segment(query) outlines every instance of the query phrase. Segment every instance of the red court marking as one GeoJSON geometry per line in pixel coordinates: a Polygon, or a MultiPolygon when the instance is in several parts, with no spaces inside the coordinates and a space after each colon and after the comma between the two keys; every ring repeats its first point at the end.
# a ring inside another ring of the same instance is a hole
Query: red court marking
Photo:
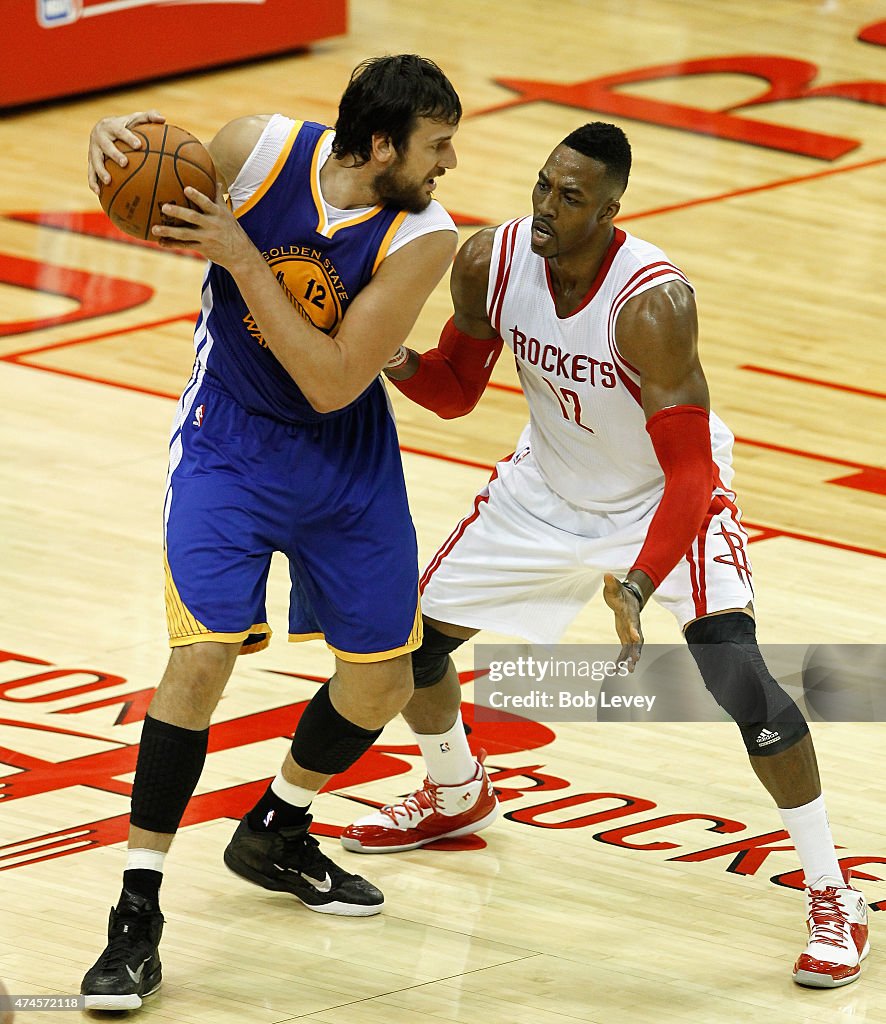
{"type": "Polygon", "coordinates": [[[763,184],[734,190],[707,197],[703,197],[634,213],[627,214],[618,218],[619,223],[626,221],[672,212],[719,201],[766,191],[879,165],[886,163],[886,156],[856,163],[814,172],[808,174],[786,178],[763,184]]]}
{"type": "Polygon", "coordinates": [[[176,399],[180,396],[152,389],[123,383],[113,380],[54,367],[40,366],[10,357],[0,357],[0,361],[6,361],[14,364],[69,378],[134,392],[140,394],[167,399],[176,399]]]}
{"type": "Polygon", "coordinates": [[[4,215],[7,219],[110,241],[135,247],[145,248],[168,255],[181,256],[193,259],[204,259],[201,255],[189,250],[164,250],[155,242],[131,237],[118,230],[103,211],[52,212],[38,212],[17,212],[4,215]]]}
{"type": "Polygon", "coordinates": [[[490,473],[493,467],[485,463],[456,456],[449,455],[411,446],[400,444],[400,451],[436,459],[475,468],[481,469],[490,473]]]}
{"type": "Polygon", "coordinates": [[[762,441],[735,436],[736,442],[763,449],[836,465],[843,466],[863,471],[880,471],[879,468],[866,464],[831,456],[801,450],[771,442],[762,441]]]}
{"type": "Polygon", "coordinates": [[[76,714],[108,706],[120,705],[120,710],[114,722],[115,725],[128,724],[143,720],[155,693],[156,687],[149,687],[136,691],[132,691],[74,707],[63,709],[54,713],[63,714],[76,714]]]}
{"type": "Polygon", "coordinates": [[[173,400],[178,400],[178,394],[145,387],[66,369],[29,362],[25,357],[91,342],[151,329],[181,321],[194,322],[198,313],[188,313],[131,326],[97,333],[79,338],[52,343],[0,356],[0,361],[6,362],[69,378],[121,389],[150,396],[173,400]]]}
{"type": "MultiPolygon", "coordinates": [[[[16,361],[21,357],[27,356],[114,337],[162,326],[182,320],[195,321],[198,314],[194,312],[181,314],[153,321],[145,322],[130,326],[113,329],[77,338],[52,343],[18,351],[0,357],[3,361],[16,361]]],[[[40,369],[46,369],[42,366],[34,367],[40,369]]]]}
{"type": "Polygon", "coordinates": [[[878,391],[839,383],[787,372],[753,364],[743,364],[737,368],[744,370],[821,387],[828,388],[862,396],[886,399],[886,393],[878,391]]]}
{"type": "Polygon", "coordinates": [[[859,472],[827,480],[828,483],[882,495],[886,495],[886,470],[873,467],[869,467],[859,472]]]}
{"type": "Polygon", "coordinates": [[[128,745],[123,741],[62,727],[52,726],[44,724],[13,719],[0,718],[0,725],[51,733],[60,735],[99,741],[105,743],[117,744],[124,746],[128,745]]]}
{"type": "Polygon", "coordinates": [[[751,530],[760,531],[757,535],[749,538],[748,543],[783,537],[834,548],[879,558],[886,558],[886,552],[802,533],[743,521],[741,525],[751,530]]]}
{"type": "Polygon", "coordinates": [[[775,101],[799,100],[815,96],[839,96],[862,102],[883,103],[883,82],[848,82],[810,88],[820,70],[815,63],[772,54],[743,54],[693,59],[634,69],[571,83],[544,80],[496,78],[493,82],[518,94],[516,98],[473,112],[472,117],[540,102],[634,120],[644,123],[831,161],[859,147],[859,140],[796,128],[787,124],[754,120],[744,116],[744,108],[775,101]],[[653,99],[623,88],[673,78],[683,79],[712,73],[722,73],[762,79],[769,86],[745,101],[729,105],[726,109],[712,109],[653,99]]]}
{"type": "MultiPolygon", "coordinates": [[[[42,767],[45,762],[42,758],[38,758],[30,756],[22,752],[0,746],[0,763],[24,771],[29,771],[42,767]]],[[[0,799],[4,798],[2,791],[5,785],[2,777],[0,777],[0,799]]]]}
{"type": "Polygon", "coordinates": [[[886,46],[886,20],[873,23],[863,28],[856,37],[861,41],[875,45],[886,46]]]}
{"type": "Polygon", "coordinates": [[[19,287],[34,292],[65,297],[76,302],[76,308],[66,313],[30,319],[0,322],[0,337],[32,333],[46,328],[86,321],[99,317],[123,312],[144,304],[154,296],[154,289],[148,285],[132,280],[78,270],[42,261],[30,259],[0,252],[0,283],[19,287]]]}
{"type": "Polygon", "coordinates": [[[521,395],[523,394],[522,388],[516,386],[499,383],[492,381],[490,381],[487,386],[492,389],[499,390],[509,393],[521,395]]]}

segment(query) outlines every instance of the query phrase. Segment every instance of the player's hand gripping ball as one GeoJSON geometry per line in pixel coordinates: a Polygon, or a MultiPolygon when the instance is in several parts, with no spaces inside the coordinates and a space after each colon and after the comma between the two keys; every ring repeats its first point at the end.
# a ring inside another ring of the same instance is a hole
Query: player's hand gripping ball
{"type": "Polygon", "coordinates": [[[209,153],[200,141],[183,129],[171,124],[145,123],[130,129],[142,139],[142,148],[134,150],[121,141],[116,144],[129,160],[125,168],[109,159],[104,166],[112,178],[108,184],[101,183],[100,199],[102,207],[116,227],[127,234],[140,239],[150,239],[153,225],[175,223],[161,211],[165,203],[194,208],[184,194],[185,187],[191,186],[213,199],[216,193],[216,171],[209,153]]]}

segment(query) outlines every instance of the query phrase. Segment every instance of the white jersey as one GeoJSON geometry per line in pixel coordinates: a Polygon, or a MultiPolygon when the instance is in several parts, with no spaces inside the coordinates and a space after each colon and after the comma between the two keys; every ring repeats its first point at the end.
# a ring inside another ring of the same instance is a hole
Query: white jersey
{"type": "MultiPolygon", "coordinates": [[[[689,282],[658,248],[617,228],[597,275],[577,310],[565,317],[557,316],[547,262],[530,250],[531,216],[503,224],[496,230],[488,284],[487,309],[491,323],[515,355],[520,381],[529,405],[531,447],[540,475],[552,490],[577,508],[600,512],[622,512],[659,501],[665,479],[646,430],[640,392],[640,375],[616,349],[616,321],[627,300],[668,281],[689,282]]],[[[727,488],[732,479],[731,454],[733,435],[713,411],[710,416],[712,448],[721,486],[727,488]]]]}

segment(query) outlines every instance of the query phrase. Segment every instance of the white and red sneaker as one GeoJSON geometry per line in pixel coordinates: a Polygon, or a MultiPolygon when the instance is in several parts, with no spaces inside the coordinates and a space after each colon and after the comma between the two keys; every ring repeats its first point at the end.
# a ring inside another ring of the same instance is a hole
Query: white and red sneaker
{"type": "Polygon", "coordinates": [[[809,941],[806,949],[795,962],[792,980],[804,986],[829,988],[842,986],[854,982],[860,976],[860,962],[869,954],[867,907],[863,893],[850,886],[850,874],[844,871],[842,886],[835,882],[819,889],[806,889],[805,893],[809,941]]]}
{"type": "Polygon", "coordinates": [[[391,853],[415,849],[437,840],[473,834],[490,825],[497,816],[498,804],[494,791],[483,766],[486,752],[480,751],[474,776],[466,783],[459,785],[438,785],[428,777],[421,788],[398,803],[386,806],[348,826],[341,835],[341,842],[345,849],[361,853],[391,853]]]}

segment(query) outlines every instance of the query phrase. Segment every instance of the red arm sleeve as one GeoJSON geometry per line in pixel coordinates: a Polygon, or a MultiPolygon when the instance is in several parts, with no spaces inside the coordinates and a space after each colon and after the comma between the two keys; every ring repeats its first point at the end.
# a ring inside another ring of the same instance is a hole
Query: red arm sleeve
{"type": "Polygon", "coordinates": [[[420,355],[419,368],[413,376],[405,380],[389,379],[394,386],[413,401],[447,419],[465,415],[474,408],[488,383],[493,367],[503,347],[502,338],[476,339],[458,330],[452,317],[443,328],[437,348],[420,355]]]}
{"type": "Polygon", "coordinates": [[[708,412],[697,406],[681,405],[663,409],[651,416],[646,425],[657,457],[665,475],[664,492],[649,527],[644,544],[632,568],[644,572],[657,587],[689,549],[699,530],[710,505],[713,487],[713,465],[708,412]]]}

